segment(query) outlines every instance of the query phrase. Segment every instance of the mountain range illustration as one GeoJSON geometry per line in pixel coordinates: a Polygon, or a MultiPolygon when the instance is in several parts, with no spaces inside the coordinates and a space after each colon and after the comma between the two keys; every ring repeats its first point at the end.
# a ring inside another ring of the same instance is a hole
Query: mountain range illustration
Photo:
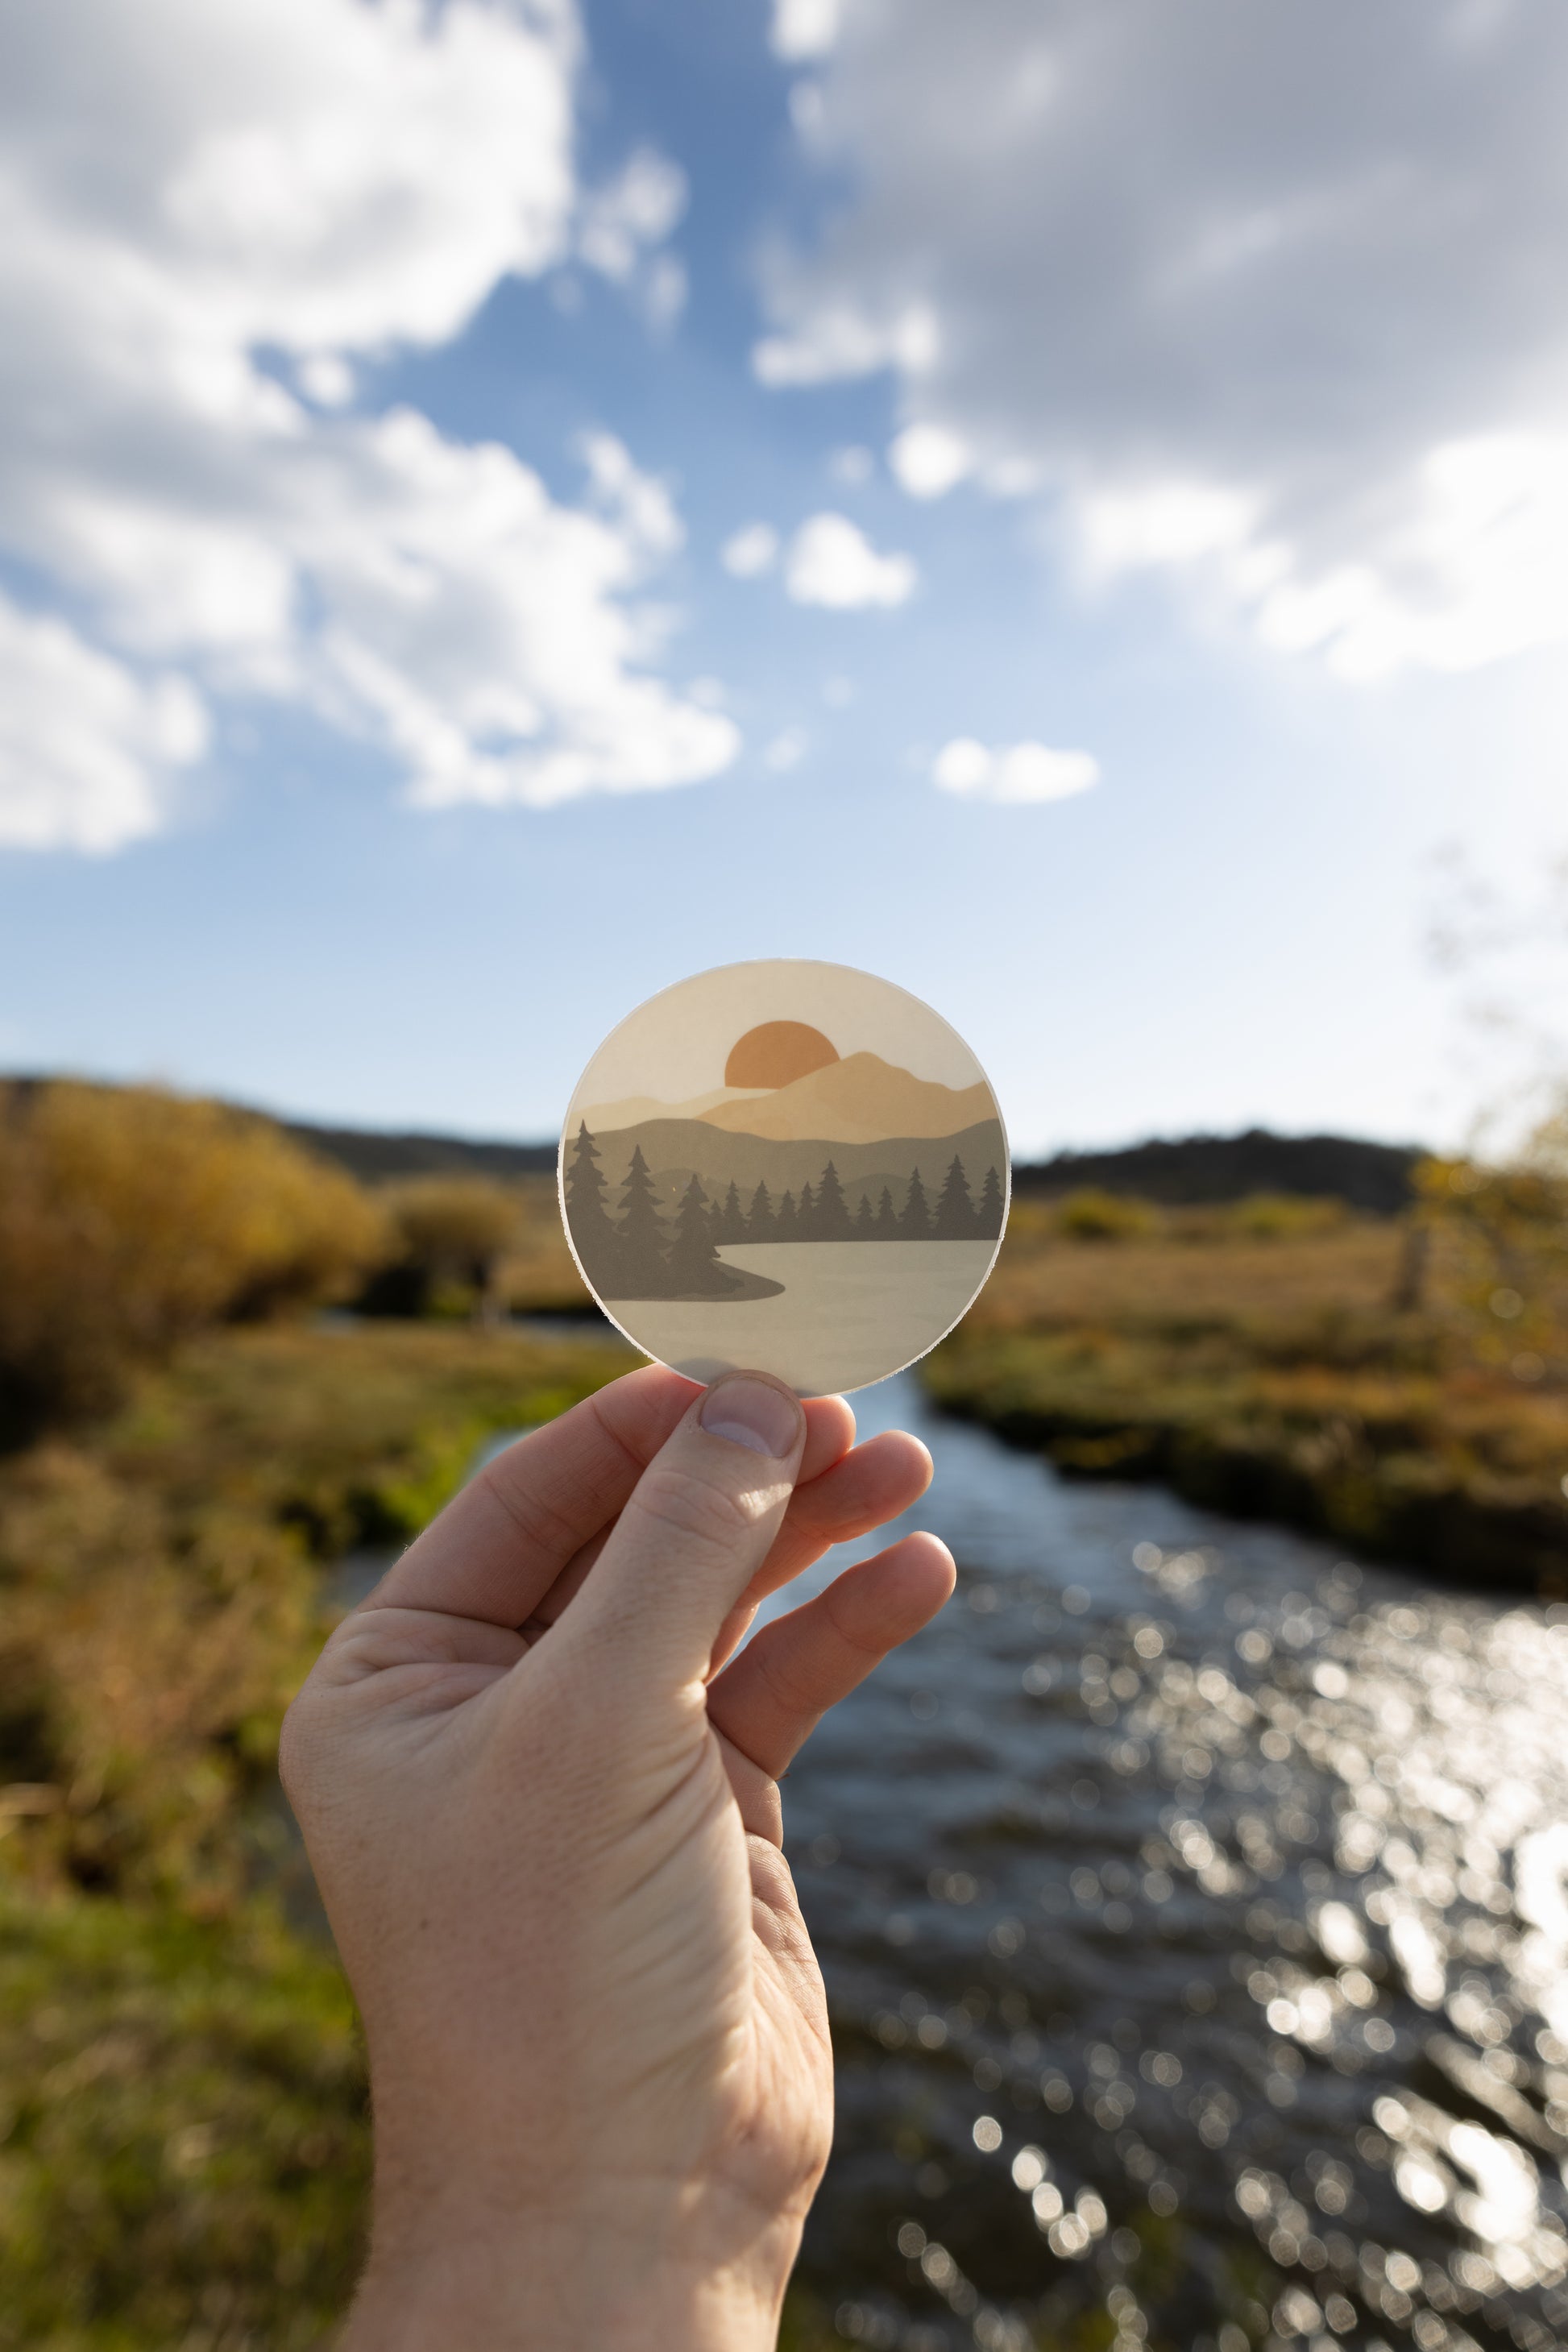
{"type": "Polygon", "coordinates": [[[995,1118],[991,1090],[982,1082],[960,1090],[921,1078],[869,1051],[861,1051],[836,1058],[775,1088],[726,1087],[681,1103],[667,1104],[644,1096],[586,1108],[580,1116],[596,1135],[664,1120],[698,1121],[727,1132],[782,1141],[816,1141],[864,1144],[892,1137],[942,1139],[995,1118]]]}

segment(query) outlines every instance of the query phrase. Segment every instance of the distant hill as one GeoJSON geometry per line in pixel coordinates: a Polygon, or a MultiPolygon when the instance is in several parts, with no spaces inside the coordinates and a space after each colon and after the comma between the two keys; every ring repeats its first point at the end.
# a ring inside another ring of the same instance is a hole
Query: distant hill
{"type": "Polygon", "coordinates": [[[426,1175],[480,1175],[504,1181],[526,1175],[554,1174],[557,1163],[556,1144],[488,1140],[416,1132],[395,1132],[322,1126],[302,1121],[279,1121],[285,1131],[304,1145],[342,1165],[362,1181],[372,1182],[426,1175]]]}
{"type": "MultiPolygon", "coordinates": [[[[1095,1152],[1063,1152],[1046,1161],[1015,1163],[1013,1188],[1022,1197],[1050,1197],[1089,1185],[1171,1205],[1219,1203],[1263,1192],[1339,1199],[1372,1213],[1394,1214],[1408,1202],[1410,1171],[1422,1154],[1419,1145],[1396,1146],[1331,1135],[1289,1137],[1256,1129],[1237,1136],[1154,1139],[1123,1149],[1095,1152]]],[[[415,1132],[395,1133],[287,1122],[288,1131],[369,1182],[421,1174],[473,1173],[506,1180],[555,1171],[555,1144],[494,1141],[415,1132]]]]}
{"type": "MultiPolygon", "coordinates": [[[[1047,1161],[1015,1163],[1013,1189],[1024,1197],[1050,1197],[1090,1185],[1172,1205],[1220,1203],[1265,1191],[1339,1199],[1373,1213],[1395,1214],[1408,1202],[1411,1169],[1422,1156],[1422,1147],[1391,1145],[1331,1135],[1289,1137],[1255,1129],[1237,1136],[1155,1139],[1116,1150],[1059,1153],[1047,1161]]],[[[368,1182],[429,1174],[476,1174],[504,1181],[555,1174],[558,1146],[552,1141],[525,1142],[279,1121],[285,1131],[368,1182]]],[[[17,1074],[5,1082],[26,1088],[46,1082],[42,1074],[17,1074]]]]}
{"type": "Polygon", "coordinates": [[[1170,1205],[1221,1203],[1262,1192],[1336,1198],[1372,1213],[1396,1214],[1409,1200],[1411,1170],[1422,1155],[1421,1147],[1390,1145],[1330,1135],[1288,1137],[1254,1129],[1232,1138],[1203,1136],[1173,1140],[1155,1139],[1114,1151],[1061,1153],[1046,1162],[1014,1165],[1014,1190],[1023,1197],[1050,1197],[1089,1185],[1170,1205]]]}

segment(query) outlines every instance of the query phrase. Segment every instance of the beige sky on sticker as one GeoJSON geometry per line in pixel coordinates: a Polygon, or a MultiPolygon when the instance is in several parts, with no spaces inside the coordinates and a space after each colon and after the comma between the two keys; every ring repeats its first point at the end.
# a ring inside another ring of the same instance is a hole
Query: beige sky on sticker
{"type": "Polygon", "coordinates": [[[590,1061],[573,1095],[570,1118],[581,1109],[641,1094],[675,1104],[722,1087],[727,1055],[744,1032],[766,1021],[793,1020],[809,1024],[829,1037],[842,1057],[867,1050],[921,1078],[959,1089],[984,1080],[984,1071],[959,1034],[922,1001],[889,982],[849,968],[818,961],[773,960],[719,968],[674,984],[636,1009],[612,1032],[590,1061]]]}

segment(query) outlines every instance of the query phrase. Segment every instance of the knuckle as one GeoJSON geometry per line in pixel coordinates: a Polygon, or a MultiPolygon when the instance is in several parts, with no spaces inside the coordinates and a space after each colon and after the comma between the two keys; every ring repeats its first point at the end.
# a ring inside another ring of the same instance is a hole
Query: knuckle
{"type": "Polygon", "coordinates": [[[755,1523],[754,1498],[742,1496],[694,1471],[673,1465],[658,1465],[645,1475],[635,1497],[640,1517],[692,1547],[729,1555],[750,1536],[755,1523]]]}

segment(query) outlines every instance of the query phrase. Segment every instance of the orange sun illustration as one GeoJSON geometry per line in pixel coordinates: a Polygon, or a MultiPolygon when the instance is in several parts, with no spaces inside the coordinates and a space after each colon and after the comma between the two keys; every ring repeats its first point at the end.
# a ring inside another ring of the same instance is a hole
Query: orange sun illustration
{"type": "Polygon", "coordinates": [[[725,1066],[724,1082],[727,1087],[776,1089],[837,1061],[841,1056],[825,1034],[808,1024],[786,1020],[761,1024],[741,1037],[731,1051],[725,1066]]]}

